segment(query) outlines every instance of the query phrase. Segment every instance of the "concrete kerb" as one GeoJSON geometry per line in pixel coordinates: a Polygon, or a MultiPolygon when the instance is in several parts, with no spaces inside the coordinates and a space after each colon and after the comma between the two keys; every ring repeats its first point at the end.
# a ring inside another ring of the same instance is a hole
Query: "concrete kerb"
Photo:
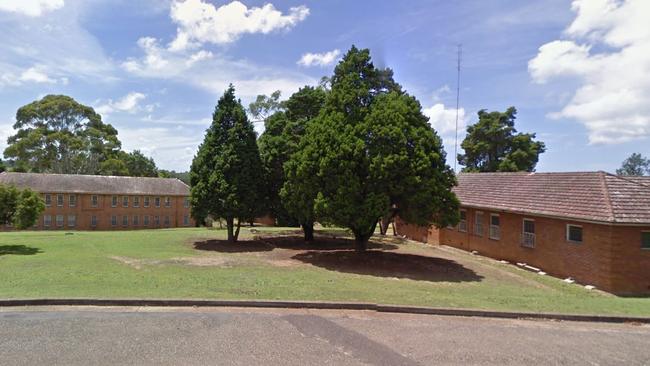
{"type": "Polygon", "coordinates": [[[12,299],[0,300],[0,307],[51,306],[114,306],[137,307],[226,307],[259,308],[309,309],[332,310],[358,310],[388,313],[420,314],[427,315],[500,318],[505,319],[528,319],[615,323],[635,323],[650,324],[650,317],[613,316],[605,315],[589,315],[546,313],[514,312],[467,309],[420,307],[414,306],[386,305],[371,303],[347,302],[278,301],[274,300],[261,300],[257,301],[243,300],[193,300],[171,299],[102,299],[74,298],[72,299],[12,299]]]}

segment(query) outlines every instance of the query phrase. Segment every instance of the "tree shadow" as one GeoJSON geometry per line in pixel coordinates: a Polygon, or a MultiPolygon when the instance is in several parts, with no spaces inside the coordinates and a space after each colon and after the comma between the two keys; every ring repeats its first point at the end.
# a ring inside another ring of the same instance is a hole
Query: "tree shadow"
{"type": "Polygon", "coordinates": [[[312,251],[297,254],[291,258],[316,266],[338,272],[350,273],[380,277],[386,277],[434,282],[472,282],[481,281],[484,277],[477,274],[472,270],[465,267],[452,260],[409,254],[395,253],[373,250],[361,253],[350,250],[338,250],[340,251],[324,252],[312,251]]]}
{"type": "Polygon", "coordinates": [[[4,245],[0,247],[0,256],[7,255],[33,255],[43,252],[38,248],[29,247],[24,245],[4,245]]]}
{"type": "MultiPolygon", "coordinates": [[[[195,249],[206,251],[214,251],[222,253],[241,253],[264,252],[272,251],[277,248],[301,251],[326,251],[348,249],[353,249],[355,244],[354,240],[345,238],[334,238],[316,237],[313,242],[305,242],[303,236],[276,236],[268,237],[258,236],[250,240],[243,240],[233,243],[229,243],[225,240],[210,240],[195,242],[193,245],[195,249]]],[[[396,245],[370,242],[367,247],[371,249],[394,250],[398,248],[396,245]]]]}

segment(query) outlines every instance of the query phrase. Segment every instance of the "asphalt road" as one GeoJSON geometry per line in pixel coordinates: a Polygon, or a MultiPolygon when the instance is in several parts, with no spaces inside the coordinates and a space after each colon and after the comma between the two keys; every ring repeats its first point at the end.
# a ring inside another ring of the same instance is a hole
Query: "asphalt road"
{"type": "Polygon", "coordinates": [[[451,317],[378,313],[357,311],[272,310],[239,309],[67,308],[0,309],[0,364],[5,365],[178,365],[422,365],[437,364],[514,365],[549,364],[650,365],[650,326],[451,317]]]}

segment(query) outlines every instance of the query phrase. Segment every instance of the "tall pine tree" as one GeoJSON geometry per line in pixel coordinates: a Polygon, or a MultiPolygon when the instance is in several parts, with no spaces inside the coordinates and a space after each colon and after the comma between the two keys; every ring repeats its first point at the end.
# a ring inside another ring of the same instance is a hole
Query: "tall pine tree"
{"type": "Polygon", "coordinates": [[[214,112],[212,125],[208,128],[205,138],[193,160],[190,173],[192,214],[197,221],[203,221],[208,217],[226,219],[229,243],[237,241],[241,223],[250,221],[264,210],[263,172],[254,130],[241,103],[235,96],[235,89],[231,84],[218,102],[214,112]]]}

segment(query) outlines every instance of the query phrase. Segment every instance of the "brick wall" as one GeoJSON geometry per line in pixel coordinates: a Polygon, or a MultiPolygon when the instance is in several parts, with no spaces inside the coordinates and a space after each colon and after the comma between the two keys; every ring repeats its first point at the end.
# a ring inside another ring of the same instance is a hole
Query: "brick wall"
{"type": "Polygon", "coordinates": [[[591,284],[606,291],[624,294],[650,294],[650,250],[641,249],[641,231],[650,231],[650,227],[627,227],[604,224],[586,223],[567,220],[465,208],[466,222],[466,231],[460,231],[459,227],[439,229],[438,240],[424,235],[426,228],[409,226],[403,223],[397,226],[398,233],[418,241],[448,245],[469,251],[477,251],[482,255],[515,263],[522,262],[541,269],[551,275],[562,278],[570,277],[584,284],[591,284]],[[523,218],[534,220],[535,229],[535,246],[531,248],[522,246],[523,218]],[[581,226],[583,238],[581,244],[567,241],[567,224],[581,226]],[[498,234],[490,238],[490,214],[498,215],[499,226],[498,234]],[[477,211],[482,212],[482,223],[480,233],[476,233],[477,211]]]}
{"type": "MultiPolygon", "coordinates": [[[[75,194],[77,195],[63,194],[63,205],[58,205],[58,193],[50,193],[51,203],[40,216],[35,229],[44,230],[125,230],[172,227],[193,227],[195,222],[191,219],[189,207],[185,207],[185,197],[181,196],[129,196],[117,195],[117,205],[113,207],[113,195],[75,194]],[[63,216],[63,226],[59,226],[57,222],[57,216],[63,216]],[[45,216],[51,216],[51,223],[46,227],[45,216]],[[71,196],[76,196],[76,204],[71,205],[71,196]],[[149,197],[149,206],[145,207],[145,197],[149,197]],[[93,206],[93,196],[97,196],[97,204],[93,206]],[[124,197],[128,197],[128,205],[124,205],[124,197]],[[156,205],[156,197],[160,198],[160,206],[156,205]],[[114,215],[116,219],[116,225],[111,221],[114,215]],[[91,222],[93,215],[96,219],[96,223],[91,222]],[[135,208],[136,197],[140,200],[135,208]],[[125,226],[124,222],[124,216],[128,218],[125,226]],[[145,224],[145,217],[148,217],[148,224],[145,224]],[[166,199],[169,199],[169,206],[166,205],[166,199]],[[71,216],[75,217],[74,223],[71,216]]],[[[46,193],[41,196],[46,200],[46,193]]]]}
{"type": "Polygon", "coordinates": [[[405,236],[409,239],[425,243],[434,244],[439,244],[439,229],[433,225],[429,227],[424,227],[406,223],[397,216],[394,221],[397,234],[405,236]]]}

